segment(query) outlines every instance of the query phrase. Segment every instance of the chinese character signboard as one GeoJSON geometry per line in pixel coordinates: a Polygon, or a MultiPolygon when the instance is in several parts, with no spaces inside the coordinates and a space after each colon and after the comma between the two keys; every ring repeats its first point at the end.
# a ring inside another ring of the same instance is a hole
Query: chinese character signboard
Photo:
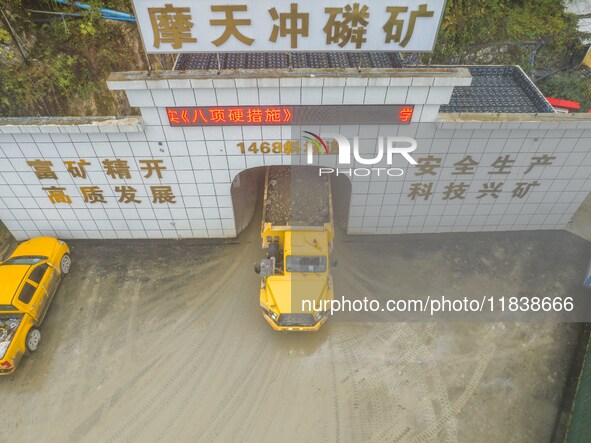
{"type": "MultiPolygon", "coordinates": [[[[78,187],[77,191],[82,196],[84,204],[105,204],[109,202],[104,194],[106,187],[93,185],[87,182],[88,176],[85,167],[92,166],[94,162],[101,165],[104,174],[114,180],[130,180],[134,178],[139,179],[142,184],[134,185],[146,192],[142,178],[147,179],[153,177],[160,180],[164,178],[162,171],[168,169],[163,159],[138,159],[139,171],[135,171],[136,177],[132,177],[131,167],[129,160],[117,159],[105,159],[99,162],[97,158],[92,162],[82,159],[62,161],[71,177],[83,179],[87,184],[78,187]]],[[[38,180],[43,184],[42,180],[59,180],[58,175],[53,169],[55,165],[52,161],[36,159],[26,161],[27,165],[31,167],[38,180]]],[[[72,196],[68,193],[73,191],[71,185],[69,190],[52,182],[51,186],[45,186],[41,189],[46,192],[50,202],[56,205],[63,204],[72,205],[72,196]]],[[[176,204],[176,197],[171,186],[157,184],[149,187],[152,204],[176,204]]],[[[143,201],[137,198],[138,188],[128,185],[118,185],[110,188],[114,188],[115,194],[119,203],[127,204],[131,203],[139,204],[143,201]]]]}
{"type": "Polygon", "coordinates": [[[344,50],[429,52],[433,50],[446,0],[380,0],[369,2],[350,2],[342,0],[284,2],[264,3],[253,0],[204,1],[200,0],[133,0],[142,37],[147,53],[275,51],[333,51],[344,50]]]}
{"type": "Polygon", "coordinates": [[[221,107],[167,107],[167,113],[170,126],[241,126],[256,125],[260,126],[271,125],[340,124],[338,125],[363,123],[399,125],[410,124],[414,110],[414,105],[324,105],[320,106],[308,105],[301,106],[243,106],[221,107]]]}
{"type": "MultiPolygon", "coordinates": [[[[500,175],[509,176],[512,172],[512,167],[516,160],[509,155],[499,155],[488,167],[487,173],[490,177],[490,181],[479,182],[476,187],[472,186],[472,179],[478,166],[487,168],[479,161],[474,159],[472,155],[466,155],[460,160],[453,163],[454,168],[451,173],[454,180],[446,184],[441,195],[442,201],[457,200],[465,200],[470,187],[475,192],[474,199],[478,201],[490,202],[499,198],[501,193],[507,194],[511,199],[522,199],[543,184],[537,180],[529,179],[527,174],[539,166],[551,166],[556,157],[548,154],[538,155],[534,154],[531,158],[530,162],[521,175],[510,177],[500,178],[495,176],[500,175]],[[506,184],[505,180],[509,181],[510,185],[506,184]]],[[[437,157],[433,155],[417,158],[414,177],[428,177],[433,180],[437,180],[438,174],[443,166],[443,157],[437,157]]],[[[411,182],[407,194],[407,198],[412,201],[429,200],[435,194],[434,190],[437,181],[421,181],[423,182],[411,182]]]]}

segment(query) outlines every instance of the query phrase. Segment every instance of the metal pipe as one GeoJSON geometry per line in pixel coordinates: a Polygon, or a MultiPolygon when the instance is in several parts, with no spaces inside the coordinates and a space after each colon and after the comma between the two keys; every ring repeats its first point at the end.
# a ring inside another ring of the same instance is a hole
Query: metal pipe
{"type": "MultiPolygon", "coordinates": [[[[135,22],[135,17],[131,14],[113,10],[103,8],[99,10],[103,14],[120,17],[122,18],[133,19],[135,22]]],[[[68,0],[52,0],[58,3],[66,5],[72,5],[84,10],[90,10],[91,6],[78,2],[71,2],[68,0]]]]}
{"type": "MultiPolygon", "coordinates": [[[[71,13],[59,12],[49,11],[35,10],[27,9],[27,11],[35,13],[51,15],[57,15],[63,17],[74,17],[78,18],[83,16],[77,13],[71,13]]],[[[133,19],[122,17],[118,17],[102,14],[102,18],[108,20],[122,21],[131,22],[135,23],[135,19],[133,19]]]]}

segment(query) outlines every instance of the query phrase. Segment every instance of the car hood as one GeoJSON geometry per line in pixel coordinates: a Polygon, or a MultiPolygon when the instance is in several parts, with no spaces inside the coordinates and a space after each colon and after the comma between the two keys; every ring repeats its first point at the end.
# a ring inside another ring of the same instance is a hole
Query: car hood
{"type": "Polygon", "coordinates": [[[308,309],[302,309],[302,304],[303,300],[309,300],[313,303],[326,298],[328,286],[328,279],[324,277],[317,278],[313,277],[294,279],[275,278],[271,277],[266,281],[267,290],[273,303],[278,309],[279,313],[294,313],[313,312],[308,309]]]}
{"type": "Polygon", "coordinates": [[[52,237],[38,237],[26,241],[20,244],[14,251],[11,256],[25,256],[29,255],[34,256],[44,256],[51,257],[54,251],[58,244],[58,240],[52,237]]]}
{"type": "Polygon", "coordinates": [[[3,359],[14,337],[23,318],[23,314],[0,314],[0,360],[3,359]]]}

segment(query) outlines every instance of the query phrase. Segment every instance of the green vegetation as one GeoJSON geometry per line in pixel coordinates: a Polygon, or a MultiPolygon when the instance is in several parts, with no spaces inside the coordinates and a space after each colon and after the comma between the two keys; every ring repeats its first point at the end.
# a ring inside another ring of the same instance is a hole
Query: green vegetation
{"type": "MultiPolygon", "coordinates": [[[[3,0],[1,7],[27,48],[28,60],[24,63],[4,22],[0,17],[0,116],[67,115],[102,115],[130,113],[126,100],[107,89],[105,81],[111,71],[146,69],[145,60],[135,24],[103,20],[100,15],[100,7],[131,12],[131,0],[85,0],[92,8],[88,12],[46,0],[3,0]],[[40,10],[71,13],[82,13],[82,17],[65,17],[35,13],[29,10],[40,10]],[[48,23],[38,23],[42,18],[48,23]]],[[[584,110],[591,106],[591,82],[573,69],[582,57],[580,38],[577,28],[577,17],[564,12],[563,0],[448,0],[440,34],[431,62],[446,64],[452,62],[470,64],[519,64],[529,73],[531,54],[538,43],[543,40],[544,44],[538,52],[535,64],[537,72],[561,72],[540,81],[539,86],[545,94],[580,101],[584,110]]]]}
{"type": "Polygon", "coordinates": [[[547,97],[554,97],[581,102],[581,112],[587,112],[591,107],[591,81],[585,78],[578,72],[568,72],[570,73],[557,74],[540,81],[538,85],[547,97]]]}
{"type": "Polygon", "coordinates": [[[531,69],[531,56],[539,41],[545,42],[537,54],[535,65],[536,71],[560,72],[540,81],[537,85],[546,96],[553,96],[581,102],[581,109],[586,112],[591,106],[591,80],[587,79],[577,68],[584,54],[581,42],[581,36],[577,29],[578,18],[574,15],[564,12],[564,0],[448,0],[446,12],[433,56],[433,61],[437,63],[448,63],[454,58],[458,63],[477,64],[518,64],[528,73],[531,69]]]}
{"type": "Polygon", "coordinates": [[[9,32],[2,29],[0,29],[0,43],[7,43],[9,42],[11,38],[9,32]]]}
{"type": "Polygon", "coordinates": [[[88,11],[57,4],[48,0],[7,0],[1,6],[26,49],[28,57],[25,63],[6,28],[4,21],[0,18],[0,116],[76,115],[111,115],[129,111],[124,100],[119,100],[117,95],[107,89],[105,81],[111,71],[145,69],[143,55],[138,49],[139,43],[135,24],[103,20],[100,15],[100,7],[126,11],[132,11],[129,0],[109,1],[85,0],[93,8],[88,11]],[[35,13],[27,10],[56,11],[81,14],[81,17],[67,17],[63,19],[59,16],[35,13]],[[50,20],[46,23],[37,23],[36,20],[50,20]]]}
{"type": "Polygon", "coordinates": [[[547,62],[560,64],[580,49],[580,40],[577,28],[577,17],[564,11],[564,0],[448,0],[446,10],[434,55],[435,60],[443,62],[457,56],[461,60],[473,54],[476,48],[491,44],[496,45],[503,44],[514,46],[513,57],[517,57],[517,52],[524,50],[529,55],[533,47],[540,39],[545,41],[544,51],[553,56],[548,58],[547,62]]]}

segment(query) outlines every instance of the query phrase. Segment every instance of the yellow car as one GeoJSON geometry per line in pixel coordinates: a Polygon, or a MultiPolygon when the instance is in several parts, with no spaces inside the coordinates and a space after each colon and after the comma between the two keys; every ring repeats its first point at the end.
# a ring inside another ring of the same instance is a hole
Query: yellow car
{"type": "Polygon", "coordinates": [[[38,349],[41,339],[39,328],[44,318],[52,299],[63,276],[69,273],[71,266],[70,252],[68,246],[62,241],[49,237],[42,237],[29,240],[19,245],[8,259],[0,264],[0,376],[12,373],[25,352],[33,352],[38,349]]]}

